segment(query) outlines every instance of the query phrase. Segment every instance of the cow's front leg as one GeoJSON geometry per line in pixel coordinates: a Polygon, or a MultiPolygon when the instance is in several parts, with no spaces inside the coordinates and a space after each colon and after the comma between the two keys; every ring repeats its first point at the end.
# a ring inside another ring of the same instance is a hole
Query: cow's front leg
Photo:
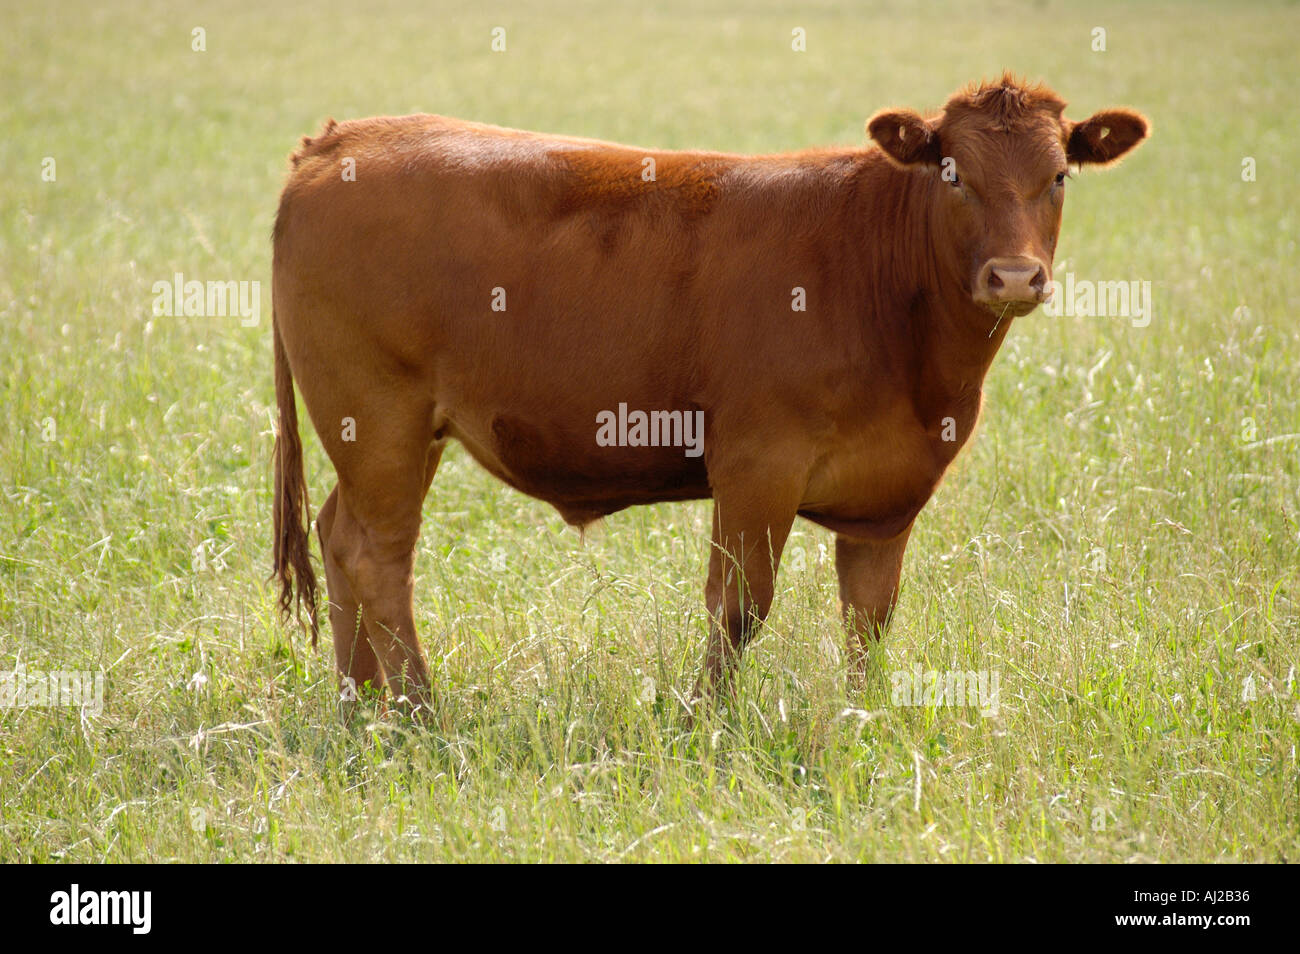
{"type": "Polygon", "coordinates": [[[741,652],[770,611],[779,559],[797,511],[800,488],[797,481],[789,480],[715,490],[712,542],[705,601],[710,617],[710,630],[702,672],[693,698],[706,701],[716,694],[729,692],[741,652]]]}
{"type": "Polygon", "coordinates": [[[840,535],[836,537],[836,564],[844,622],[847,630],[849,677],[852,683],[860,685],[864,679],[869,651],[882,637],[888,626],[897,598],[903,558],[911,529],[911,524],[897,536],[883,541],[853,538],[840,535]]]}

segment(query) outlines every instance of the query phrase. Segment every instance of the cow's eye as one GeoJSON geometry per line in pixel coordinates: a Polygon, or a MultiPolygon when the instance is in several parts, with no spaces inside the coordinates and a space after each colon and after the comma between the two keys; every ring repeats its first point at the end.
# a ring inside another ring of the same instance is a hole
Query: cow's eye
{"type": "Polygon", "coordinates": [[[1055,177],[1055,185],[1059,186],[1063,185],[1066,178],[1068,174],[1066,171],[1063,171],[1058,173],[1055,177]]]}
{"type": "Polygon", "coordinates": [[[961,186],[961,178],[953,171],[949,180],[948,179],[950,186],[957,188],[961,186]]]}

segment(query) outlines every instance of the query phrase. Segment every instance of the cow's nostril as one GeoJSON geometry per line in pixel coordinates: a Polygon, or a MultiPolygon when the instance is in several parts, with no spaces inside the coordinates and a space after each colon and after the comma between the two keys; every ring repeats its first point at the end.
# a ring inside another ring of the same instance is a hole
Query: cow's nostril
{"type": "Polygon", "coordinates": [[[1040,266],[1031,282],[1031,287],[1041,295],[1043,293],[1047,280],[1045,270],[1040,266]]]}
{"type": "Polygon", "coordinates": [[[987,279],[987,285],[989,289],[999,289],[1004,287],[1004,283],[996,269],[991,269],[987,279]]]}

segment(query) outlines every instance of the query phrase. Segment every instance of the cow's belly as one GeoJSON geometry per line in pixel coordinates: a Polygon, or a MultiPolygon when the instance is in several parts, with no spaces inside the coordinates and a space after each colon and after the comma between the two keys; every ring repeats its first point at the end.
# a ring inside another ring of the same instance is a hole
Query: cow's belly
{"type": "Polygon", "coordinates": [[[482,467],[517,490],[554,505],[566,521],[579,526],[630,506],[711,496],[703,456],[688,456],[686,446],[658,446],[602,445],[597,442],[597,425],[592,415],[591,423],[542,416],[532,417],[519,412],[500,412],[493,414],[467,414],[459,420],[449,420],[444,428],[445,436],[458,440],[482,467]]]}

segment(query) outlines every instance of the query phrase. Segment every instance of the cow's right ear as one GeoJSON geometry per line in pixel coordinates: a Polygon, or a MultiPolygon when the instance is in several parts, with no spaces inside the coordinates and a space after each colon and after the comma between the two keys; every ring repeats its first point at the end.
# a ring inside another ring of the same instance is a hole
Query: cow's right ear
{"type": "Polygon", "coordinates": [[[918,163],[938,166],[941,161],[941,152],[937,130],[933,125],[912,110],[885,110],[875,114],[867,123],[867,133],[894,163],[905,166],[918,163]]]}

